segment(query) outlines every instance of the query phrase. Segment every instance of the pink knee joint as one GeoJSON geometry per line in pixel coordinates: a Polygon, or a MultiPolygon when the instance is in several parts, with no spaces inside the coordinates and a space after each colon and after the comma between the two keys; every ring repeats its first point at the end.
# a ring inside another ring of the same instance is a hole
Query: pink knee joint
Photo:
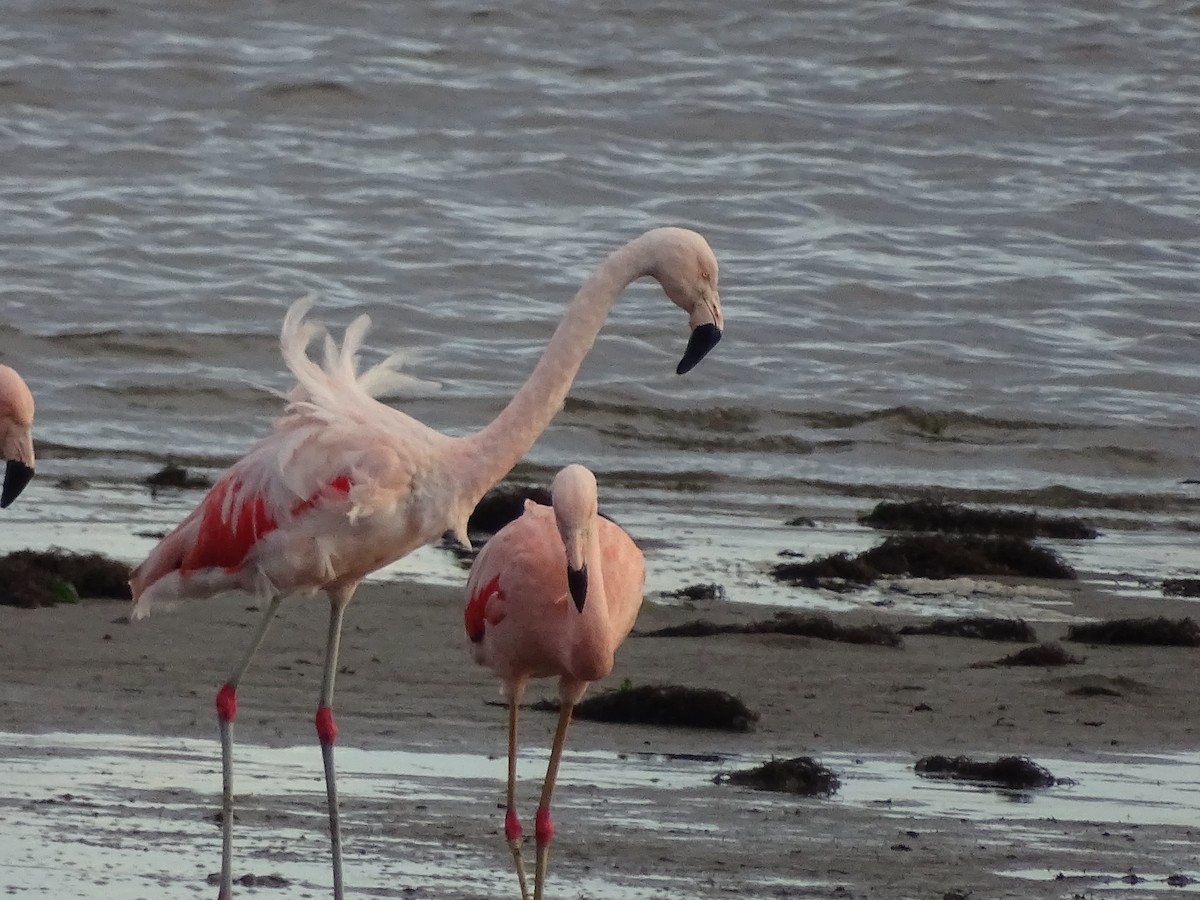
{"type": "Polygon", "coordinates": [[[216,696],[216,706],[220,720],[226,722],[232,722],[236,715],[237,710],[236,687],[232,684],[226,683],[219,690],[216,696]]]}
{"type": "Polygon", "coordinates": [[[539,807],[536,814],[535,825],[536,838],[538,845],[542,846],[547,845],[551,842],[554,832],[554,826],[552,822],[549,809],[546,807],[539,807]]]}
{"type": "Polygon", "coordinates": [[[510,842],[516,841],[520,839],[522,835],[522,829],[516,813],[512,807],[508,807],[505,819],[505,837],[510,842]]]}
{"type": "Polygon", "coordinates": [[[331,708],[327,706],[322,706],[318,708],[315,719],[316,729],[320,740],[322,744],[333,744],[336,738],[337,730],[335,725],[331,708]]]}

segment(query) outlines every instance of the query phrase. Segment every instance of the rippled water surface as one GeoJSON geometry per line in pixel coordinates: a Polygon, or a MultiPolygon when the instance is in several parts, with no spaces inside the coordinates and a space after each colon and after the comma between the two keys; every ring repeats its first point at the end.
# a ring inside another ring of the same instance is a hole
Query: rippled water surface
{"type": "Polygon", "coordinates": [[[131,486],[170,455],[215,474],[266,430],[279,402],[258,386],[286,386],[275,338],[287,303],[313,290],[322,315],[339,328],[364,310],[374,317],[373,349],[413,349],[412,371],[443,388],[404,407],[434,425],[459,434],[488,422],[525,377],[574,289],[608,250],[647,227],[675,222],[702,230],[719,254],[728,331],[714,354],[685,379],[672,374],[685,334],[677,312],[646,284],[630,289],[585,365],[567,407],[527,458],[530,479],[573,459],[594,467],[615,513],[672,532],[716,507],[739,521],[780,523],[798,508],[844,517],[884,496],[934,489],[950,498],[1060,508],[1175,534],[1182,549],[1157,576],[1200,572],[1185,528],[1198,514],[1196,273],[1200,244],[1200,176],[1195,112],[1200,101],[1200,7],[1195,2],[929,3],[657,2],[619,6],[554,1],[500,5],[447,0],[403,8],[378,0],[333,5],[309,1],[205,4],[11,2],[0,26],[0,358],[22,370],[38,397],[39,475],[15,512],[15,522],[45,521],[51,508],[70,506],[97,529],[123,535],[170,525],[196,498],[163,507],[131,486]],[[56,486],[67,475],[86,480],[79,491],[56,486]]]}

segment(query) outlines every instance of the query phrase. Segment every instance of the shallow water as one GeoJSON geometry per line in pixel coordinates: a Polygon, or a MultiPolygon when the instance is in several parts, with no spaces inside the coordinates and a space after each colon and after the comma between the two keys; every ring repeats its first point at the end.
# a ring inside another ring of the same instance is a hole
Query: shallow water
{"type": "MultiPolygon", "coordinates": [[[[555,870],[573,897],[648,897],[679,888],[666,874],[620,869],[588,849],[572,831],[613,830],[635,843],[651,839],[717,846],[729,841],[728,823],[746,819],[774,822],[800,808],[805,816],[893,819],[900,832],[964,831],[982,842],[1006,841],[1061,855],[1064,866],[1104,858],[1086,849],[1087,833],[1136,833],[1143,884],[1115,883],[1132,894],[1161,888],[1167,875],[1185,873],[1192,857],[1186,836],[1200,814],[1200,758],[1196,754],[1131,756],[1114,753],[1090,760],[1038,758],[1057,776],[1075,782],[1033,792],[1008,792],[917,777],[910,760],[899,756],[832,754],[821,760],[841,775],[842,788],[831,800],[799,799],[712,784],[714,773],[761,762],[739,757],[694,757],[567,751],[554,804],[559,830],[555,870]],[[1064,823],[1080,823],[1086,832],[1064,830],[1064,823]]],[[[7,863],[1,880],[9,894],[56,897],[191,897],[210,891],[206,878],[219,867],[219,834],[213,816],[219,803],[219,750],[217,742],[104,735],[0,735],[5,771],[0,778],[0,841],[7,863]]],[[[349,884],[377,896],[488,896],[510,889],[496,803],[503,793],[504,759],[475,754],[339,748],[339,785],[343,801],[349,884]]],[[[245,745],[237,747],[237,875],[280,875],[292,885],[282,895],[264,886],[243,892],[255,896],[320,896],[328,879],[320,755],[315,747],[267,748],[245,745]]],[[[773,888],[814,886],[818,882],[789,871],[781,851],[779,870],[745,875],[743,896],[774,896],[773,888]]],[[[529,808],[545,765],[545,754],[530,750],[518,770],[529,808]]],[[[761,839],[819,843],[827,838],[791,826],[784,835],[771,825],[761,839]]],[[[1104,887],[1126,873],[1093,870],[1077,882],[1086,888],[1104,887]]],[[[1021,868],[1018,860],[1003,875],[1037,881],[1046,873],[1021,868]]]]}
{"type": "Polygon", "coordinates": [[[719,509],[712,528],[765,534],[749,554],[737,535],[711,545],[752,563],[794,546],[773,530],[797,511],[844,520],[883,497],[932,491],[948,498],[1073,511],[1164,536],[1178,552],[1122,565],[1146,579],[1200,573],[1189,523],[1200,513],[1194,296],[1200,193],[1190,112],[1200,100],[1194,57],[1200,26],[1192,0],[1091,5],[882,1],[866,11],[835,4],[659,2],[626,8],[553,1],[503,8],[440,0],[396,18],[392,3],[364,0],[337,12],[311,0],[214,8],[168,0],[117,4],[10,3],[0,34],[0,359],[24,371],[38,398],[39,475],[20,502],[28,517],[5,518],[5,543],[18,542],[27,522],[67,517],[62,544],[167,527],[193,502],[156,501],[133,485],[172,456],[213,475],[245,451],[278,411],[277,400],[253,385],[286,386],[275,340],[285,304],[311,289],[338,328],[360,311],[374,315],[373,351],[415,348],[414,373],[442,384],[439,395],[404,404],[429,423],[459,434],[485,423],[520,384],[577,284],[606,251],[651,224],[689,223],[709,236],[721,259],[728,330],[716,353],[686,379],[671,374],[684,337],[678,315],[647,286],[632,288],[587,362],[566,409],[530,454],[521,474],[539,482],[568,460],[594,467],[616,517],[674,537],[719,509]],[[61,477],[83,479],[77,491],[54,487],[61,477]]]}

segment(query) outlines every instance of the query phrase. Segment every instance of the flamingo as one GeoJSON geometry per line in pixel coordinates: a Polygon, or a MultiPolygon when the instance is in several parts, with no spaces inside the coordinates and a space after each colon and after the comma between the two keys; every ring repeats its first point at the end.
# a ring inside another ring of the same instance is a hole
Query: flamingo
{"type": "Polygon", "coordinates": [[[35,460],[32,438],[32,427],[34,412],[34,399],[26,383],[13,368],[0,364],[0,449],[6,462],[3,487],[0,491],[0,508],[7,508],[21,493],[33,477],[35,460]]]}
{"type": "Polygon", "coordinates": [[[447,436],[372,398],[396,371],[391,359],[358,376],[355,358],[370,321],[362,315],[347,328],[340,347],[327,335],[323,366],[308,358],[308,344],[324,330],[304,318],[311,304],[300,300],[287,312],[281,334],[282,357],[298,382],[272,431],[218,479],[203,500],[131,573],[132,619],[142,618],[158,600],[201,598],[237,588],[258,598],[265,608],[249,645],[216,697],[222,752],[223,789],[220,900],[231,897],[232,737],[238,686],[285,596],[324,591],[330,608],[321,687],[315,722],[324,764],[335,900],[343,898],[341,840],[333,752],[336,728],[331,707],[344,612],[363,577],[448,533],[468,547],[467,517],[487,490],[509,472],[561,408],[574,378],[618,295],[635,279],[650,275],[688,316],[692,334],[676,373],[687,373],[719,341],[723,324],[716,257],[701,235],[680,227],[648,230],[611,253],[581,287],[526,382],[491,423],[467,436],[447,436]]]}
{"type": "Polygon", "coordinates": [[[550,844],[554,830],[549,806],[572,713],[590,682],[606,677],[613,669],[615,652],[632,628],[643,599],[644,557],[625,530],[597,514],[597,481],[590,470],[575,463],[559,471],[553,482],[550,508],[527,500],[523,514],[492,537],[477,556],[468,578],[465,623],[474,660],[499,676],[508,708],[508,758],[505,829],[523,900],[528,900],[527,880],[520,847],[522,830],[514,806],[518,709],[529,679],[558,676],[559,716],[535,821],[537,857],[533,900],[542,900],[550,844]]]}

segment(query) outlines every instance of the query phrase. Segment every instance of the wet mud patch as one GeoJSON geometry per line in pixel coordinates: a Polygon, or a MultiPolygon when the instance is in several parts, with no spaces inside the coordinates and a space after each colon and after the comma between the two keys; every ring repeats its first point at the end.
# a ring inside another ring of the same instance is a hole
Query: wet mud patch
{"type": "Polygon", "coordinates": [[[720,773],[713,778],[714,783],[749,787],[758,790],[795,794],[805,796],[832,796],[840,786],[840,779],[834,771],[810,757],[802,756],[783,760],[773,759],[754,768],[720,773]]]}
{"type": "Polygon", "coordinates": [[[932,534],[890,536],[881,544],[852,557],[844,552],[801,563],[783,563],[772,568],[772,575],[778,580],[803,587],[845,590],[868,585],[885,576],[899,576],[941,579],[969,576],[1028,577],[1051,579],[1075,579],[1075,572],[1056,552],[1019,537],[932,534]]]}
{"type": "Polygon", "coordinates": [[[670,626],[637,634],[641,637],[704,637],[722,634],[779,634],[808,637],[853,644],[867,644],[892,647],[902,647],[902,640],[891,626],[878,623],[863,625],[849,625],[836,623],[826,614],[809,614],[781,611],[771,619],[745,624],[719,624],[703,619],[675,626],[670,626]]]}
{"type": "MultiPolygon", "coordinates": [[[[576,705],[573,717],[599,722],[693,728],[737,732],[753,731],[760,716],[747,707],[739,698],[721,690],[671,685],[648,685],[644,686],[625,686],[586,698],[576,705]]],[[[531,704],[531,709],[557,711],[559,707],[557,699],[531,704]]]]}
{"type": "MultiPolygon", "coordinates": [[[[564,754],[555,806],[565,840],[550,875],[572,895],[600,900],[660,897],[747,898],[871,896],[896,873],[897,856],[879,852],[905,833],[913,864],[943,853],[953,866],[933,882],[922,872],[886,896],[938,896],[968,884],[976,897],[1098,895],[1096,876],[1133,872],[1162,884],[1171,874],[1196,875],[1181,857],[1194,833],[1200,757],[1196,753],[1150,757],[1113,753],[1092,761],[1073,753],[1041,762],[1076,781],[1072,787],[1022,792],[975,788],[915,775],[909,753],[829,753],[822,760],[836,771],[842,784],[830,801],[713,785],[717,772],[757,767],[767,753],[729,756],[567,750],[564,754]],[[1064,871],[1086,873],[1077,884],[1034,885],[1064,871]],[[797,865],[797,852],[810,859],[829,855],[828,874],[797,865]],[[729,868],[735,880],[695,877],[729,868]]],[[[152,897],[173,900],[207,894],[207,877],[219,863],[220,835],[207,818],[220,798],[219,746],[214,740],[55,734],[0,736],[10,776],[0,787],[0,835],[10,852],[0,870],[0,891],[24,897],[152,897]],[[69,793],[82,802],[43,802],[69,793]]],[[[503,796],[504,763],[490,732],[476,748],[339,748],[348,895],[459,900],[513,896],[517,892],[493,802],[503,796]]],[[[284,890],[237,888],[249,897],[329,897],[329,868],[324,793],[311,745],[264,748],[247,742],[238,745],[242,818],[235,833],[235,875],[281,873],[292,885],[284,890]]],[[[541,749],[519,763],[522,782],[541,780],[547,756],[541,749]]]]}
{"type": "Polygon", "coordinates": [[[882,501],[870,512],[859,517],[860,523],[876,529],[912,532],[936,532],[981,535],[1003,535],[1026,538],[1045,537],[1063,539],[1095,539],[1099,533],[1086,521],[1073,517],[1048,517],[1033,512],[969,507],[957,504],[928,500],[909,501],[882,501]]]}
{"type": "Polygon", "coordinates": [[[85,598],[131,599],[128,583],[130,566],[99,553],[79,553],[53,548],[45,551],[19,550],[0,557],[0,604],[28,608],[52,606],[58,603],[73,603],[85,598]]]}
{"type": "Polygon", "coordinates": [[[1023,790],[1048,787],[1067,782],[1056,778],[1045,768],[1027,757],[1019,756],[1006,756],[993,761],[974,760],[966,756],[951,757],[940,755],[931,755],[919,759],[914,766],[914,771],[919,775],[932,778],[958,780],[1012,790],[1023,790]]]}
{"type": "Polygon", "coordinates": [[[1147,617],[1112,620],[1074,625],[1069,627],[1065,640],[1095,644],[1200,647],[1200,627],[1190,616],[1175,620],[1164,617],[1147,617]]]}
{"type": "Polygon", "coordinates": [[[940,618],[928,623],[902,626],[899,630],[899,635],[923,635],[946,636],[1010,642],[1033,643],[1037,641],[1036,630],[1022,619],[1007,619],[992,617],[969,616],[949,619],[940,618]]]}

